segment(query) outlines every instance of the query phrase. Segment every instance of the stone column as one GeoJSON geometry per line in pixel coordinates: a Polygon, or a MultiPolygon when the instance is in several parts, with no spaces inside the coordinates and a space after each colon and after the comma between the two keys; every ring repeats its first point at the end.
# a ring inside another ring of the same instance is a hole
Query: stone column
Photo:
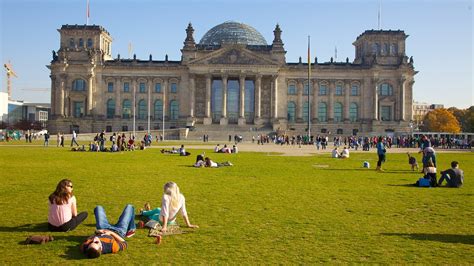
{"type": "Polygon", "coordinates": [[[61,117],[65,117],[67,113],[67,111],[65,108],[66,97],[65,92],[65,86],[67,82],[67,74],[61,74],[60,77],[60,90],[59,109],[59,113],[61,117]]]}
{"type": "Polygon", "coordinates": [[[195,100],[195,77],[194,75],[190,75],[189,80],[189,86],[190,90],[189,103],[190,108],[189,113],[189,117],[190,119],[194,118],[195,100]]]}
{"type": "Polygon", "coordinates": [[[272,89],[273,99],[273,117],[274,119],[278,119],[278,75],[275,75],[273,78],[273,85],[272,89]]]}
{"type": "Polygon", "coordinates": [[[205,104],[205,117],[203,121],[204,125],[208,125],[212,124],[211,109],[211,96],[212,98],[211,91],[211,87],[212,79],[211,75],[207,74],[206,77],[205,104]]]}
{"type": "Polygon", "coordinates": [[[319,108],[318,101],[318,82],[317,80],[313,80],[312,84],[313,94],[313,103],[312,108],[313,106],[312,112],[313,110],[312,121],[314,122],[318,121],[317,118],[318,118],[317,113],[318,115],[318,106],[319,108]]]}
{"type": "MultiPolygon", "coordinates": [[[[163,91],[162,89],[163,97],[162,101],[163,105],[163,115],[166,121],[167,115],[167,106],[168,106],[167,102],[166,95],[168,91],[168,85],[169,83],[167,78],[164,78],[163,81],[163,91]]],[[[164,121],[163,122],[164,124],[164,121]]]]}
{"type": "Polygon", "coordinates": [[[262,75],[258,75],[256,76],[255,89],[255,118],[261,119],[261,91],[262,75]]]}
{"type": "Polygon", "coordinates": [[[244,125],[246,124],[245,111],[245,75],[241,75],[239,78],[240,96],[240,103],[238,124],[240,125],[244,125]]]}
{"type": "Polygon", "coordinates": [[[148,83],[147,90],[147,128],[147,132],[150,133],[151,127],[151,100],[152,82],[152,77],[148,77],[147,80],[147,85],[148,83]]]}
{"type": "Polygon", "coordinates": [[[222,77],[222,91],[223,89],[222,96],[222,116],[220,120],[220,124],[222,125],[226,125],[228,124],[227,113],[227,77],[228,76],[224,75],[222,77]]]}
{"type": "Polygon", "coordinates": [[[59,92],[57,87],[56,84],[56,76],[52,75],[50,75],[51,83],[51,115],[55,117],[57,116],[58,103],[57,101],[59,92]]]}
{"type": "Polygon", "coordinates": [[[115,93],[115,117],[117,118],[121,118],[122,114],[122,104],[121,93],[123,89],[122,86],[121,78],[116,78],[115,80],[116,84],[115,93]]]}
{"type": "Polygon", "coordinates": [[[343,120],[346,122],[350,120],[350,113],[349,115],[350,107],[350,99],[349,99],[351,87],[350,81],[346,81],[345,86],[344,95],[344,99],[343,116],[343,120]]]}
{"type": "Polygon", "coordinates": [[[88,85],[87,102],[87,111],[86,115],[88,116],[92,116],[93,104],[93,80],[94,76],[93,74],[89,74],[88,77],[88,85]]]}
{"type": "Polygon", "coordinates": [[[334,120],[334,98],[335,84],[335,80],[331,80],[328,88],[329,92],[328,108],[327,107],[328,118],[328,122],[333,122],[334,120]]]}
{"type": "Polygon", "coordinates": [[[297,83],[297,107],[296,122],[303,122],[303,95],[304,85],[302,80],[298,80],[297,83]]]}
{"type": "Polygon", "coordinates": [[[373,86],[374,94],[373,98],[374,100],[373,104],[374,108],[373,113],[374,113],[373,118],[373,120],[379,120],[379,114],[378,116],[379,110],[379,104],[378,95],[379,91],[377,87],[378,80],[374,79],[372,83],[373,83],[372,86],[373,86]]]}
{"type": "Polygon", "coordinates": [[[402,121],[406,121],[405,110],[405,102],[406,84],[406,79],[402,77],[400,80],[400,98],[399,103],[400,109],[399,107],[400,120],[402,121]]]}

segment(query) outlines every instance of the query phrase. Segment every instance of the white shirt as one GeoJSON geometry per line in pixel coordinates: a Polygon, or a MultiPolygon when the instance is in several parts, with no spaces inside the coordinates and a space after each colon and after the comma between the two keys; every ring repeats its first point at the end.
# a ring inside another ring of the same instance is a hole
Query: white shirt
{"type": "Polygon", "coordinates": [[[332,153],[332,158],[338,158],[339,155],[337,150],[333,150],[332,153]]]}
{"type": "Polygon", "coordinates": [[[187,216],[187,214],[185,204],[185,198],[183,194],[180,194],[178,198],[178,207],[174,209],[172,205],[171,207],[171,196],[164,194],[162,200],[162,202],[160,216],[165,217],[167,218],[169,222],[171,222],[175,220],[178,213],[179,212],[180,212],[182,216],[187,216]]]}
{"type": "Polygon", "coordinates": [[[342,157],[349,158],[349,150],[347,149],[343,149],[342,153],[342,157]]]}

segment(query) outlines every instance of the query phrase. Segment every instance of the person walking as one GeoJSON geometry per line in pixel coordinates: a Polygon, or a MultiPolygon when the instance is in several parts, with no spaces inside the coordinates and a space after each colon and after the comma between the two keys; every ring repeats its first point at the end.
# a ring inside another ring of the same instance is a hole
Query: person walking
{"type": "Polygon", "coordinates": [[[79,145],[77,142],[77,135],[74,129],[72,132],[72,135],[71,146],[72,148],[73,144],[76,144],[78,147],[79,145]]]}
{"type": "Polygon", "coordinates": [[[379,137],[377,143],[376,147],[377,149],[378,159],[376,171],[383,171],[382,167],[382,163],[385,162],[386,158],[386,150],[384,142],[382,137],[379,137]]]}

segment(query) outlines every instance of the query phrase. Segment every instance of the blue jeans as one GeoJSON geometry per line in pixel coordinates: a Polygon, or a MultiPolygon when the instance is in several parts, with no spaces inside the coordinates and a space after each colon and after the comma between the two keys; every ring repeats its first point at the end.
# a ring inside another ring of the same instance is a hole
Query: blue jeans
{"type": "Polygon", "coordinates": [[[115,225],[111,225],[107,219],[105,211],[103,207],[99,205],[94,209],[94,212],[96,220],[96,229],[107,229],[118,233],[121,237],[125,237],[126,233],[131,230],[135,230],[136,228],[134,217],[135,219],[134,207],[128,203],[124,209],[118,221],[115,225]]]}

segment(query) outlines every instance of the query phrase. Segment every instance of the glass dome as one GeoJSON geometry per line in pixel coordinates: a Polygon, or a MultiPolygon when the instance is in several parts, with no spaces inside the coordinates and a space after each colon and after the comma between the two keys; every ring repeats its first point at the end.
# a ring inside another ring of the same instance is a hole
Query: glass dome
{"type": "Polygon", "coordinates": [[[199,43],[201,45],[220,45],[223,43],[230,43],[252,45],[267,45],[267,43],[263,36],[256,30],[252,27],[248,25],[241,23],[233,21],[228,21],[214,27],[207,32],[202,38],[199,43]]]}

